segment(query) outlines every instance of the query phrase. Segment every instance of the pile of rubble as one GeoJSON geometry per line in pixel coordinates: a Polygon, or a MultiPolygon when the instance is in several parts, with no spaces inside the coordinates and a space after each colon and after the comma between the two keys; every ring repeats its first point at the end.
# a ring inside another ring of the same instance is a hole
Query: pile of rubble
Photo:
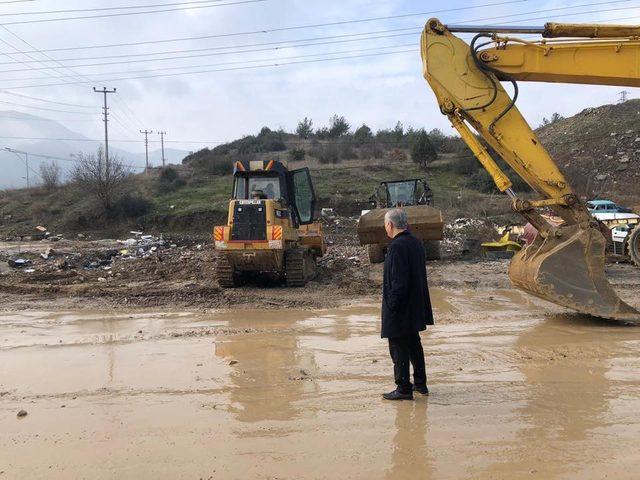
{"type": "Polygon", "coordinates": [[[82,272],[82,277],[93,274],[98,275],[98,281],[105,282],[116,273],[120,276],[128,276],[141,273],[140,265],[136,264],[135,269],[131,269],[131,262],[151,259],[157,262],[169,257],[176,257],[183,260],[190,256],[190,250],[204,250],[204,243],[191,244],[186,242],[169,241],[160,236],[146,235],[142,232],[131,232],[132,237],[122,240],[101,240],[95,241],[58,239],[54,245],[49,236],[37,241],[7,243],[0,253],[0,260],[5,260],[6,267],[0,270],[4,275],[16,271],[26,274],[33,274],[59,272],[82,272]]]}
{"type": "Polygon", "coordinates": [[[621,103],[586,109],[572,117],[559,120],[538,130],[539,135],[543,143],[558,162],[563,171],[570,177],[572,185],[587,191],[611,194],[626,194],[637,187],[640,177],[640,130],[637,125],[640,120],[640,100],[636,99],[621,103]]]}

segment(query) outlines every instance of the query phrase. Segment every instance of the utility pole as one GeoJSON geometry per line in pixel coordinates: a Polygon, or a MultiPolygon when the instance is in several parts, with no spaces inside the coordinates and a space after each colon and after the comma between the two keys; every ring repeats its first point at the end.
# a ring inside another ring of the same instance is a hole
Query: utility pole
{"type": "Polygon", "coordinates": [[[629,91],[624,90],[620,92],[619,93],[620,97],[619,99],[619,103],[623,103],[627,101],[628,99],[629,91]]]}
{"type": "Polygon", "coordinates": [[[160,132],[156,132],[161,136],[161,139],[162,165],[163,169],[165,167],[165,163],[164,144],[164,135],[166,135],[166,131],[158,131],[160,132]]]}
{"type": "Polygon", "coordinates": [[[108,177],[110,169],[109,162],[108,135],[108,115],[107,94],[116,92],[116,88],[110,89],[104,87],[100,90],[93,86],[93,91],[96,93],[102,93],[104,97],[103,116],[104,116],[103,123],[104,121],[105,139],[105,163],[106,167],[105,169],[108,177]]]}
{"type": "Polygon", "coordinates": [[[19,158],[19,154],[25,154],[26,174],[27,189],[31,188],[30,187],[30,180],[29,169],[30,171],[29,165],[28,152],[24,151],[16,150],[8,147],[4,147],[4,150],[15,154],[19,158]]]}
{"type": "Polygon", "coordinates": [[[144,129],[146,130],[140,130],[140,134],[141,133],[145,135],[145,157],[146,163],[145,161],[146,168],[145,166],[145,171],[148,171],[149,169],[148,147],[148,135],[152,133],[153,133],[153,131],[144,129]]]}

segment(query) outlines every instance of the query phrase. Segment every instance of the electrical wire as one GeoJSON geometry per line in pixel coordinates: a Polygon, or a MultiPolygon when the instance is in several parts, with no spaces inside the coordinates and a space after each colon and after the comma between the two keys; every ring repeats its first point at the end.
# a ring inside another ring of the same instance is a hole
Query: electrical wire
{"type": "Polygon", "coordinates": [[[91,12],[104,11],[123,10],[149,8],[157,8],[173,6],[202,4],[217,3],[225,0],[193,0],[186,2],[180,2],[145,5],[108,7],[91,8],[81,9],[54,10],[42,11],[19,12],[7,13],[0,13],[0,17],[5,16],[37,15],[44,15],[66,13],[74,13],[91,12]]]}
{"type": "Polygon", "coordinates": [[[183,7],[136,12],[117,13],[86,16],[64,17],[58,18],[40,19],[6,22],[1,24],[7,26],[13,25],[17,25],[63,21],[78,20],[83,20],[101,18],[106,18],[128,16],[169,12],[194,10],[199,9],[247,4],[260,3],[268,1],[269,0],[239,0],[226,3],[217,3],[213,5],[202,5],[190,7],[183,7]]]}
{"type": "MultiPolygon", "coordinates": [[[[175,50],[156,52],[134,53],[130,54],[108,55],[96,57],[85,57],[59,58],[51,61],[57,61],[61,62],[111,59],[166,55],[185,53],[199,52],[270,46],[279,46],[273,49],[288,48],[304,46],[323,45],[348,41],[360,41],[381,38],[388,38],[410,34],[420,33],[422,29],[419,27],[402,28],[369,32],[324,36],[290,40],[286,40],[238,45],[231,45],[201,48],[175,50]],[[306,42],[314,42],[326,40],[342,39],[351,37],[351,40],[344,40],[333,42],[306,44],[306,42]],[[389,33],[393,35],[379,35],[389,33]],[[354,37],[364,37],[362,38],[352,38],[354,37]],[[296,45],[299,43],[303,45],[296,45]]],[[[244,50],[240,52],[233,51],[229,53],[240,53],[271,50],[272,49],[260,49],[258,50],[244,50]]],[[[15,62],[0,62],[0,65],[9,65],[15,62]]],[[[91,65],[74,65],[74,67],[83,66],[93,66],[91,65]]],[[[182,57],[169,57],[172,58],[184,58],[182,57]]]]}
{"type": "MultiPolygon", "coordinates": [[[[382,17],[377,17],[338,22],[333,22],[295,26],[263,29],[259,30],[210,35],[183,37],[133,42],[78,46],[54,48],[39,50],[41,52],[49,52],[68,51],[145,45],[209,39],[236,36],[271,33],[284,31],[341,25],[351,23],[359,23],[390,19],[395,19],[408,16],[433,15],[463,10],[468,10],[521,2],[529,0],[518,0],[457,8],[411,14],[382,17]]],[[[527,15],[534,13],[542,13],[583,7],[585,6],[602,5],[628,2],[632,0],[613,0],[613,1],[582,4],[565,7],[561,7],[499,16],[456,23],[471,23],[484,20],[527,15]]],[[[383,33],[384,31],[378,32],[366,32],[352,35],[383,33]]],[[[324,38],[338,38],[346,35],[323,37],[324,38]]],[[[268,43],[247,46],[255,46],[268,45],[268,43]]]]}
{"type": "MultiPolygon", "coordinates": [[[[221,52],[202,54],[198,54],[174,57],[167,57],[151,59],[131,60],[112,62],[106,62],[87,64],[81,64],[73,65],[74,68],[103,66],[112,65],[122,65],[163,61],[180,60],[213,56],[247,53],[255,53],[275,50],[332,44],[351,43],[355,41],[360,41],[393,38],[410,35],[415,36],[420,33],[420,29],[410,33],[399,34],[384,36],[377,36],[359,39],[355,39],[334,41],[312,44],[306,44],[291,46],[287,46],[275,48],[267,48],[263,49],[225,52],[221,52]]],[[[16,73],[16,72],[45,70],[51,67],[34,67],[30,68],[23,68],[3,70],[0,73],[16,73]]]]}
{"type": "Polygon", "coordinates": [[[49,111],[61,113],[66,113],[80,115],[94,115],[94,113],[87,112],[81,111],[75,111],[55,109],[44,107],[33,106],[2,100],[0,100],[0,104],[5,104],[13,106],[17,106],[25,108],[31,108],[33,109],[49,111]]]}
{"type": "Polygon", "coordinates": [[[54,101],[37,97],[30,96],[16,93],[0,89],[0,93],[17,97],[38,101],[48,103],[65,106],[69,106],[79,108],[93,109],[95,107],[87,105],[69,103],[54,101]]]}
{"type": "MultiPolygon", "coordinates": [[[[277,63],[260,65],[219,69],[203,70],[190,72],[172,73],[150,75],[112,78],[95,80],[95,82],[114,82],[126,80],[146,79],[150,78],[171,77],[177,76],[219,72],[241,70],[248,70],[299,64],[315,63],[338,60],[371,57],[401,53],[411,53],[415,54],[415,48],[408,50],[404,50],[393,52],[386,52],[366,54],[362,55],[344,56],[326,59],[310,60],[294,62],[277,63]]],[[[46,87],[66,85],[71,85],[86,82],[64,82],[62,83],[39,84],[31,85],[18,85],[5,87],[12,90],[39,87],[46,87]]]]}

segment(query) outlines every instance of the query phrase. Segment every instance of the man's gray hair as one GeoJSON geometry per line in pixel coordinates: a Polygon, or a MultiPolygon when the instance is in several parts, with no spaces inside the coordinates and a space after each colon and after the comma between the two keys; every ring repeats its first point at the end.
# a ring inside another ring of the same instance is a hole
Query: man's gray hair
{"type": "Polygon", "coordinates": [[[408,228],[408,220],[407,215],[405,211],[401,209],[393,209],[386,212],[385,217],[385,221],[391,223],[395,228],[403,230],[408,228]]]}

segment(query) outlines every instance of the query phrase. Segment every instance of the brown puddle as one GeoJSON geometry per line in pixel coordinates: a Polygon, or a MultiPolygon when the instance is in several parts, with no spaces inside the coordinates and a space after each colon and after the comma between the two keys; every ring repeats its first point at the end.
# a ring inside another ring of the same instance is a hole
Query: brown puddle
{"type": "Polygon", "coordinates": [[[322,478],[411,479],[618,478],[633,478],[640,465],[637,443],[640,433],[640,331],[571,314],[543,315],[534,300],[512,289],[488,292],[434,290],[438,324],[423,335],[432,395],[411,402],[385,403],[378,394],[393,387],[386,343],[379,338],[378,306],[370,305],[315,312],[286,310],[179,313],[22,312],[0,317],[0,478],[128,478],[313,479],[322,478]],[[29,412],[25,418],[15,417],[20,408],[29,412]]]}

